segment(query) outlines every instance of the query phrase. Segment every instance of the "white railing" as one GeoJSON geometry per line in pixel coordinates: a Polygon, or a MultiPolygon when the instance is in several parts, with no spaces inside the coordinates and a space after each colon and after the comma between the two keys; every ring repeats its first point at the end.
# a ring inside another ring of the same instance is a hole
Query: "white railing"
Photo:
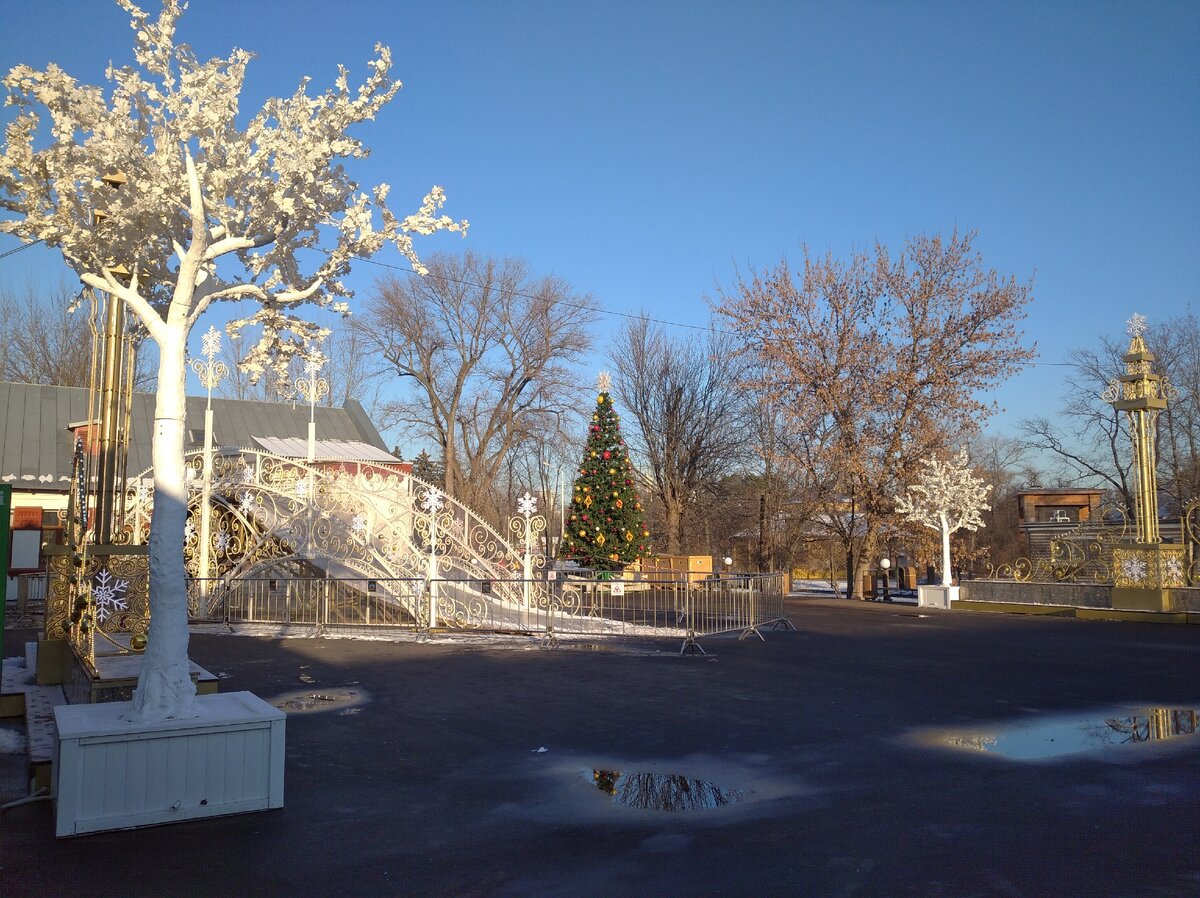
{"type": "Polygon", "coordinates": [[[333,630],[344,628],[387,628],[514,632],[540,635],[553,642],[558,636],[672,637],[682,639],[682,652],[701,651],[697,638],[726,633],[761,636],[762,627],[791,627],[784,611],[783,574],[747,574],[690,583],[682,579],[619,580],[570,578],[525,580],[505,579],[259,578],[190,580],[190,611],[193,622],[256,623],[309,626],[333,630]]]}

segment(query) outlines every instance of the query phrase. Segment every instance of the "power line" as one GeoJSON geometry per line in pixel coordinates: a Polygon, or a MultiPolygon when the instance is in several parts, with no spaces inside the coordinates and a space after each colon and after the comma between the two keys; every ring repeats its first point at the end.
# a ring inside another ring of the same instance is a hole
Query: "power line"
{"type": "Polygon", "coordinates": [[[3,259],[22,251],[26,250],[44,241],[40,239],[16,247],[0,254],[0,259],[3,259]]]}
{"type": "MultiPolygon", "coordinates": [[[[646,315],[622,312],[561,299],[557,299],[552,303],[586,311],[637,321],[642,320],[663,326],[711,333],[734,337],[744,337],[742,334],[708,326],[698,325],[651,317],[646,315]]],[[[357,260],[385,268],[421,276],[419,272],[410,267],[383,262],[369,257],[355,256],[357,260]]],[[[483,289],[485,285],[479,283],[438,274],[428,273],[425,277],[434,277],[451,283],[483,289]]],[[[0,253],[0,260],[30,248],[44,241],[39,239],[0,253]]],[[[1029,361],[1025,363],[1026,367],[1074,367],[1073,363],[1029,361]]],[[[538,296],[520,291],[510,291],[515,295],[530,299],[540,299],[538,296]]]]}

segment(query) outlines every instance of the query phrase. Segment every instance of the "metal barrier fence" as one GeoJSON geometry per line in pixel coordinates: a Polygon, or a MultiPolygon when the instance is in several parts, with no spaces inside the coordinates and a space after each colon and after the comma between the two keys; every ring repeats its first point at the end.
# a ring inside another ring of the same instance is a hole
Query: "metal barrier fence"
{"type": "Polygon", "coordinates": [[[319,578],[271,578],[189,580],[189,611],[192,622],[267,623],[325,628],[400,628],[416,630],[467,630],[540,634],[552,643],[558,636],[678,637],[682,640],[681,652],[701,651],[697,637],[736,632],[742,637],[761,634],[762,627],[792,628],[783,608],[784,582],[783,574],[753,574],[689,583],[680,579],[615,580],[568,578],[531,580],[319,578]]]}
{"type": "Polygon", "coordinates": [[[48,575],[44,572],[20,574],[15,577],[17,587],[6,595],[6,605],[9,609],[6,613],[6,627],[33,626],[36,616],[44,612],[48,581],[48,575]]]}

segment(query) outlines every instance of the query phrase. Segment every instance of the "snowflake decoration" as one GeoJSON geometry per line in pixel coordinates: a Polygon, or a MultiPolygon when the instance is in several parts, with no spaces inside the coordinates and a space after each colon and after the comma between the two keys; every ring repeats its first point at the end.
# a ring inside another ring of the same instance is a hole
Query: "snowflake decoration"
{"type": "Polygon", "coordinates": [[[99,621],[104,622],[113,614],[124,611],[128,611],[127,594],[129,586],[129,580],[114,578],[109,569],[103,568],[94,576],[92,587],[92,597],[96,607],[96,614],[99,621]]]}
{"type": "Polygon", "coordinates": [[[190,543],[195,539],[196,533],[195,523],[189,519],[185,525],[184,532],[184,539],[185,543],[190,543]]]}
{"type": "Polygon", "coordinates": [[[537,499],[527,491],[518,501],[517,505],[518,513],[527,518],[536,514],[537,510],[537,499]]]}
{"type": "Polygon", "coordinates": [[[239,473],[239,479],[241,483],[246,484],[253,483],[255,476],[253,467],[249,465],[243,465],[239,473]]]}
{"type": "Polygon", "coordinates": [[[228,551],[231,542],[231,538],[228,532],[222,529],[215,534],[213,542],[214,546],[218,553],[224,553],[228,551]]]}
{"type": "Polygon", "coordinates": [[[202,354],[210,358],[218,354],[221,348],[221,336],[214,326],[210,326],[207,332],[203,335],[201,343],[202,347],[202,354]]]}
{"type": "Polygon", "coordinates": [[[304,364],[304,370],[306,374],[311,376],[317,374],[324,366],[326,359],[320,352],[315,352],[313,355],[307,358],[304,364]]]}
{"type": "Polygon", "coordinates": [[[1142,335],[1147,330],[1147,317],[1135,312],[1127,322],[1127,331],[1131,337],[1135,338],[1142,335]]]}
{"type": "Polygon", "coordinates": [[[1140,581],[1146,577],[1147,571],[1146,561],[1141,558],[1126,558],[1121,561],[1121,571],[1124,578],[1129,580],[1140,581]]]}
{"type": "Polygon", "coordinates": [[[247,518],[251,518],[257,510],[258,506],[258,497],[250,491],[247,490],[242,493],[239,508],[240,513],[247,518]]]}
{"type": "Polygon", "coordinates": [[[308,495],[308,483],[306,479],[302,478],[298,478],[295,485],[294,493],[297,498],[302,499],[306,498],[308,495]]]}
{"type": "Polygon", "coordinates": [[[1184,579],[1183,560],[1176,557],[1170,557],[1164,563],[1164,567],[1165,579],[1170,583],[1182,583],[1184,579]]]}
{"type": "Polygon", "coordinates": [[[367,515],[364,513],[359,513],[351,520],[351,527],[352,531],[358,534],[365,532],[367,523],[367,515]]]}
{"type": "Polygon", "coordinates": [[[430,489],[424,493],[421,503],[421,508],[428,514],[433,514],[441,510],[443,503],[441,496],[436,490],[430,489]]]}

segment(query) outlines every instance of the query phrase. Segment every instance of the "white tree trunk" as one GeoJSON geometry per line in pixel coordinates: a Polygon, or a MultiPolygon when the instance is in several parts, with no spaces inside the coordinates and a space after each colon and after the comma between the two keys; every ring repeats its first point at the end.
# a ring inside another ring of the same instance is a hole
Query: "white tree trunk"
{"type": "Polygon", "coordinates": [[[187,602],[183,550],[187,503],[187,490],[183,453],[184,447],[186,332],[183,322],[171,322],[159,339],[160,357],[152,448],[154,499],[149,546],[149,587],[151,618],[148,641],[133,702],[133,715],[138,722],[195,716],[195,688],[189,672],[187,602]]]}
{"type": "Polygon", "coordinates": [[[950,540],[951,533],[949,523],[945,514],[940,515],[941,524],[942,546],[942,586],[948,587],[952,586],[950,540]]]}

